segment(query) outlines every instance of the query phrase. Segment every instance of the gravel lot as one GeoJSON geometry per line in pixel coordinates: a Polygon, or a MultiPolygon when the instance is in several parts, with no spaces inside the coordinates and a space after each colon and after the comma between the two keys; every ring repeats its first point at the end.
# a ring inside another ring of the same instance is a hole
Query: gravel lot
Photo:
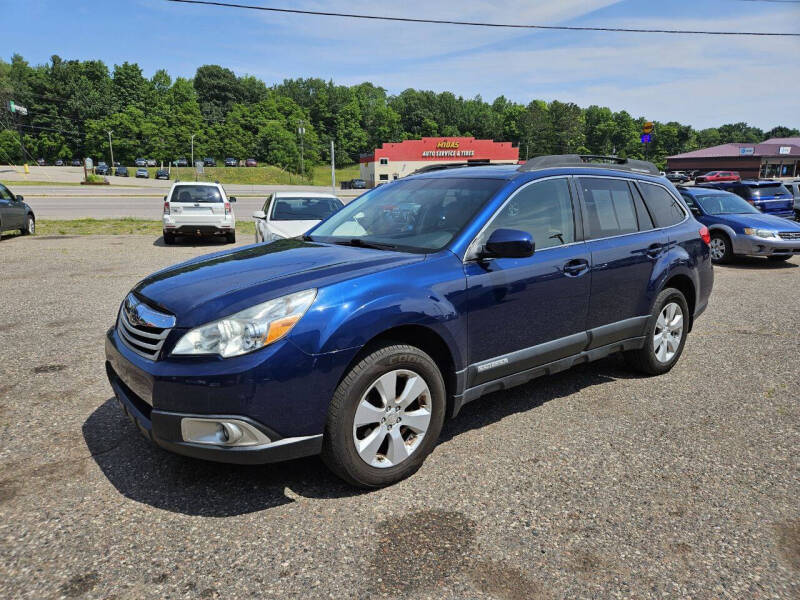
{"type": "Polygon", "coordinates": [[[691,335],[680,363],[669,375],[648,379],[630,375],[614,357],[474,402],[445,427],[440,444],[417,475],[389,489],[367,493],[354,491],[329,474],[317,458],[266,467],[239,467],[200,462],[168,454],[148,445],[112,402],[103,367],[103,336],[126,292],[139,278],[163,266],[223,247],[219,244],[165,247],[141,236],[3,238],[0,272],[0,581],[0,596],[12,598],[218,598],[348,598],[352,597],[479,598],[603,598],[607,597],[800,598],[800,302],[800,259],[779,266],[756,260],[716,269],[716,284],[710,307],[691,335]]]}

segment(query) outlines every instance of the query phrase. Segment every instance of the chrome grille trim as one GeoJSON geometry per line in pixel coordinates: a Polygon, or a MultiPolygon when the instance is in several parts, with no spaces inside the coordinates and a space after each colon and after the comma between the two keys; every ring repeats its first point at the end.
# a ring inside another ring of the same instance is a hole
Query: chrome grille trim
{"type": "Polygon", "coordinates": [[[133,294],[128,294],[120,309],[116,329],[121,340],[129,349],[141,356],[153,361],[157,360],[165,340],[175,323],[175,317],[157,311],[140,303],[133,294]]]}
{"type": "Polygon", "coordinates": [[[788,240],[800,240],[800,232],[779,232],[778,234],[780,238],[788,240]]]}

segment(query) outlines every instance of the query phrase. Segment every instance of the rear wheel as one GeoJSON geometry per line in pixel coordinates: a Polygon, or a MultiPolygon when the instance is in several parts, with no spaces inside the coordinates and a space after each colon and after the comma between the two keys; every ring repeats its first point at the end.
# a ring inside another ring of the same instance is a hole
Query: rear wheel
{"type": "Polygon", "coordinates": [[[769,261],[774,262],[781,262],[786,261],[791,258],[791,255],[772,255],[774,256],[769,256],[767,257],[769,261]]]}
{"type": "Polygon", "coordinates": [[[175,236],[174,234],[170,232],[164,231],[163,234],[164,243],[167,245],[173,245],[175,242],[175,236]]]}
{"type": "Polygon", "coordinates": [[[333,472],[353,485],[369,488],[376,488],[392,484],[414,473],[435,446],[444,421],[446,396],[443,378],[434,361],[420,349],[406,345],[389,345],[378,349],[367,356],[351,369],[336,390],[330,405],[323,441],[322,459],[333,472]]]}
{"type": "Polygon", "coordinates": [[[647,324],[645,343],[643,348],[636,350],[625,352],[624,356],[629,365],[636,370],[651,375],[658,375],[668,372],[678,360],[684,348],[690,316],[685,298],[679,290],[672,288],[667,288],[658,295],[653,306],[653,310],[647,324]]]}
{"type": "Polygon", "coordinates": [[[728,236],[723,233],[715,232],[711,234],[710,248],[711,258],[713,263],[723,264],[731,262],[733,260],[733,256],[732,244],[728,236]]]}
{"type": "Polygon", "coordinates": [[[226,234],[226,241],[229,243],[235,243],[236,239],[236,236],[235,231],[226,234]]]}

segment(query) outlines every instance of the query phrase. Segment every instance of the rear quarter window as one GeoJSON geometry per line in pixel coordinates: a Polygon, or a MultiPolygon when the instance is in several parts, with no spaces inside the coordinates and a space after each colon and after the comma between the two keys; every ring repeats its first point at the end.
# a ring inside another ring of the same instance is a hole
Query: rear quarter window
{"type": "Polygon", "coordinates": [[[639,186],[642,191],[643,198],[649,212],[656,227],[667,227],[683,221],[685,217],[685,213],[677,199],[672,196],[666,189],[658,185],[641,182],[639,182],[639,186]]]}

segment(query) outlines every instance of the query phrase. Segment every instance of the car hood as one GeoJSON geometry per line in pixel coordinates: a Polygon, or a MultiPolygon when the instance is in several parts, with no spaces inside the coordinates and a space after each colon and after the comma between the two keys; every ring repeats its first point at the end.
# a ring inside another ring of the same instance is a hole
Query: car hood
{"type": "Polygon", "coordinates": [[[267,225],[268,229],[277,234],[285,238],[297,237],[303,234],[319,223],[319,220],[298,220],[294,221],[269,221],[267,225]]]}
{"type": "Polygon", "coordinates": [[[780,231],[795,231],[800,232],[800,224],[781,217],[765,214],[732,214],[728,215],[719,215],[707,217],[709,224],[719,223],[727,225],[739,230],[744,227],[759,228],[768,228],[780,231]]]}
{"type": "Polygon", "coordinates": [[[240,249],[212,254],[170,267],[150,275],[135,286],[134,292],[155,307],[175,315],[178,327],[193,327],[234,313],[254,305],[282,295],[310,288],[318,288],[351,278],[384,270],[424,259],[425,255],[307,242],[297,239],[286,239],[267,244],[255,244],[240,249]]]}

